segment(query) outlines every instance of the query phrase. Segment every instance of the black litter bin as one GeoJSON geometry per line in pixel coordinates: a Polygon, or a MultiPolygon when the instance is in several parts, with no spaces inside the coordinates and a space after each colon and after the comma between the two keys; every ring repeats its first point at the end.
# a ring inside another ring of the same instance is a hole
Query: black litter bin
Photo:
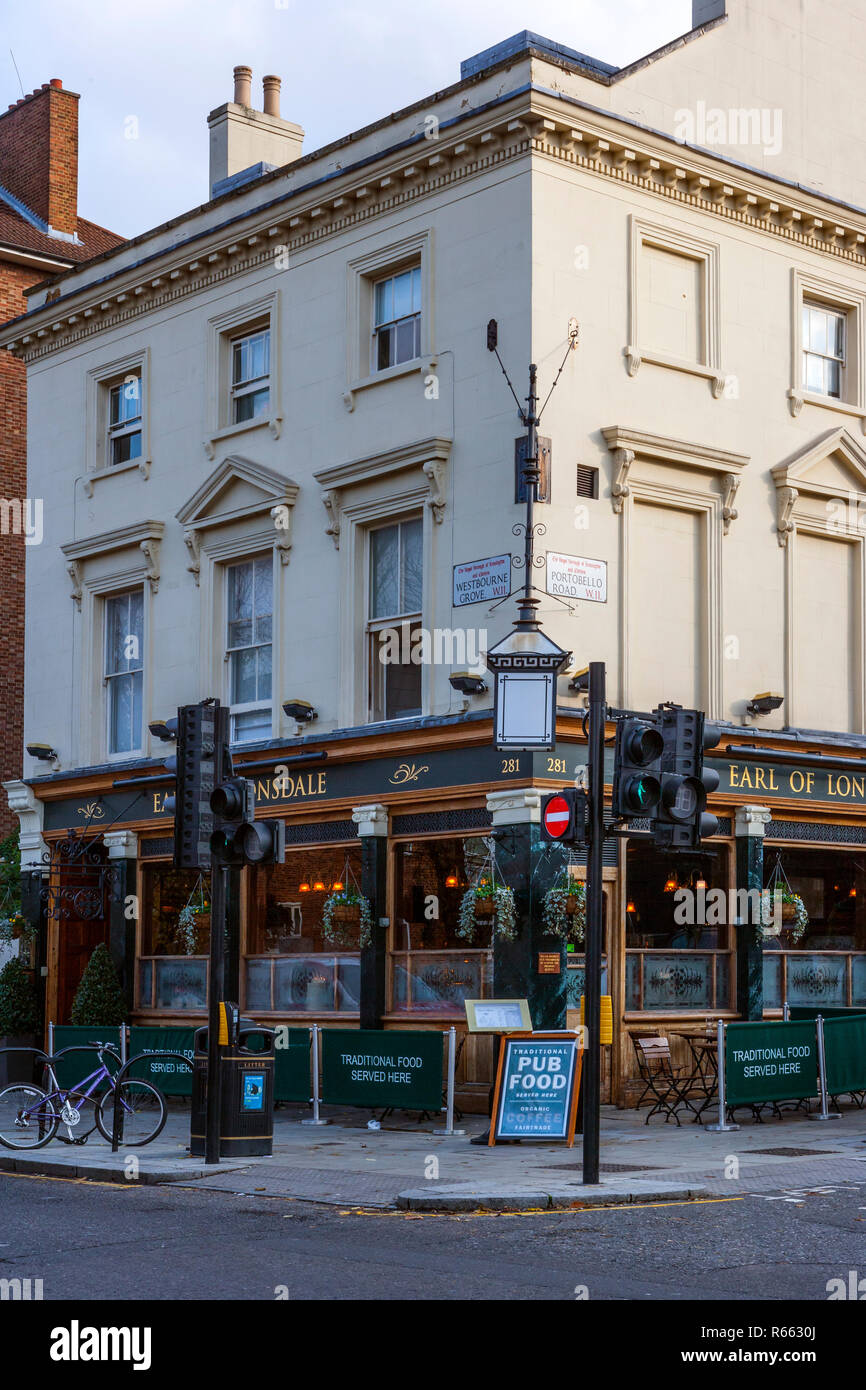
{"type": "MultiPolygon", "coordinates": [[[[229,1042],[220,1047],[221,1082],[220,1157],[271,1156],[273,1141],[274,1077],[274,1030],[238,1018],[237,1010],[229,1006],[229,1042]]],[[[195,1031],[191,1109],[191,1154],[196,1157],[205,1155],[207,1081],[208,1077],[208,1028],[204,1026],[195,1031]]]]}

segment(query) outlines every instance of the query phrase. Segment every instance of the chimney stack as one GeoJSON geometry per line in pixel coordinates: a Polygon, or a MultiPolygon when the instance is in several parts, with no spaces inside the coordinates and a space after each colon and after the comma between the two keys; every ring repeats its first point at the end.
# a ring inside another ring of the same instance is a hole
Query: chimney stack
{"type": "Polygon", "coordinates": [[[280,117],[280,77],[270,74],[263,78],[263,112],[251,108],[252,69],[244,64],[234,67],[234,100],[212,111],[208,117],[210,137],[210,175],[211,197],[216,197],[273,169],[292,162],[301,156],[304,132],[299,126],[280,117]]]}
{"type": "Polygon", "coordinates": [[[249,66],[241,65],[234,68],[234,103],[248,108],[252,106],[251,92],[252,70],[249,66]]]}
{"type": "Polygon", "coordinates": [[[66,238],[76,238],[78,229],[77,208],[78,171],[78,94],[64,90],[61,79],[53,78],[0,114],[0,183],[53,231],[66,238]]]}
{"type": "Polygon", "coordinates": [[[263,110],[265,114],[280,118],[280,96],[281,80],[279,76],[269,75],[263,77],[263,110]]]}

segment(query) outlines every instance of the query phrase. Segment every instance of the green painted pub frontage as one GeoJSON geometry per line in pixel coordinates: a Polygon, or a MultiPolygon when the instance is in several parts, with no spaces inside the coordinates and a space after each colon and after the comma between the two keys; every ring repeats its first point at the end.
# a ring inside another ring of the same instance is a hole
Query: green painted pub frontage
{"type": "MultiPolygon", "coordinates": [[[[506,754],[493,750],[490,716],[422,720],[246,749],[234,762],[256,780],[258,816],[286,818],[286,863],[233,871],[229,905],[227,993],[256,1021],[294,1025],[465,1030],[464,998],[527,997],[536,1029],[576,1027],[583,984],[582,943],[551,934],[544,909],[549,889],[586,876],[584,852],[541,841],[540,804],[545,793],[571,783],[587,752],[580,720],[560,715],[555,752],[506,754]],[[466,894],[485,881],[514,890],[514,925],[460,913],[466,894]],[[371,903],[372,939],[362,946],[358,925],[333,921],[327,899],[353,886],[371,903]]],[[[605,844],[603,992],[611,996],[615,1035],[603,1058],[603,1098],[633,1104],[640,1092],[632,1037],[669,1033],[676,1062],[688,1031],[703,1032],[709,1020],[780,1016],[784,1005],[866,1006],[866,740],[775,734],[725,725],[721,744],[708,755],[721,778],[709,807],[718,817],[718,833],[694,854],[665,854],[646,842],[610,838],[605,844]],[[737,924],[731,911],[699,912],[697,921],[681,921],[678,889],[690,888],[700,904],[780,880],[804,902],[809,924],[765,936],[737,924]]],[[[30,963],[44,981],[46,1019],[65,1024],[85,963],[100,940],[108,943],[129,1001],[130,1019],[140,1026],[196,1026],[207,1017],[208,877],[174,869],[168,779],[140,788],[115,788],[116,779],[163,772],[157,761],[64,773],[6,786],[21,825],[25,915],[40,926],[30,963]]],[[[457,1100],[464,1110],[486,1109],[492,1066],[491,1038],[472,1034],[460,1051],[457,1100]]]]}

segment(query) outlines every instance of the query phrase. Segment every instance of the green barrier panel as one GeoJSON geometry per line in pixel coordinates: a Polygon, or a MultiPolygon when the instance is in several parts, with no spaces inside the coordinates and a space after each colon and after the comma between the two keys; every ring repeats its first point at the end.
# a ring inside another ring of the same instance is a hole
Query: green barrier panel
{"type": "Polygon", "coordinates": [[[275,1058],[274,1098],[278,1101],[294,1101],[308,1103],[312,1094],[311,1071],[311,1031],[307,1028],[284,1029],[277,1026],[275,1058]],[[288,1045],[280,1045],[285,1041],[288,1045]]]}
{"type": "Polygon", "coordinates": [[[858,1017],[836,1017],[824,1019],[825,1060],[828,1094],[835,1095],[866,1090],[866,1014],[858,1017]]]}
{"type": "Polygon", "coordinates": [[[439,1111],[442,1107],[444,1035],[437,1031],[395,1031],[324,1029],[322,1033],[322,1100],[327,1103],[371,1107],[390,1107],[439,1111]]]}
{"type": "Polygon", "coordinates": [[[866,1016],[866,1007],[830,1006],[789,1006],[789,1017],[791,1021],[806,1020],[815,1020],[819,1015],[825,1018],[866,1016]]]}
{"type": "MultiPolygon", "coordinates": [[[[121,1056],[120,1031],[117,1027],[81,1027],[66,1025],[53,1027],[53,1049],[55,1054],[67,1047],[84,1045],[96,1042],[108,1043],[117,1054],[121,1056]]],[[[88,1052],[80,1051],[60,1059],[55,1068],[58,1085],[64,1089],[76,1085],[98,1069],[100,1063],[96,1051],[88,1052]]],[[[117,1071],[118,1065],[106,1054],[105,1060],[111,1071],[117,1071]]]]}
{"type": "MultiPolygon", "coordinates": [[[[132,1026],[128,1056],[133,1057],[142,1052],[151,1053],[168,1051],[182,1053],[192,1061],[195,1029],[176,1027],[148,1027],[132,1026]]],[[[131,1067],[128,1076],[150,1081],[166,1096],[190,1096],[192,1091],[192,1071],[176,1059],[155,1057],[152,1061],[142,1060],[131,1067]]]]}
{"type": "Polygon", "coordinates": [[[772,1101],[810,1098],[818,1094],[817,1036],[814,1021],[737,1023],[727,1025],[725,1032],[726,1104],[730,1106],[750,1103],[759,1104],[772,1101]]]}

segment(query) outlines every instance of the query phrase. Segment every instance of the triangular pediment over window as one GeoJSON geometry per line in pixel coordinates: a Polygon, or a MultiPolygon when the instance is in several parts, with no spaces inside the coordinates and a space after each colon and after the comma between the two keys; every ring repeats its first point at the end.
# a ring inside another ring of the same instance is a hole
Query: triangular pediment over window
{"type": "Polygon", "coordinates": [[[217,466],[175,515],[184,527],[202,527],[227,523],[248,516],[259,516],[279,504],[293,506],[300,488],[294,481],[258,463],[238,455],[229,455],[217,466]]]}
{"type": "Polygon", "coordinates": [[[282,563],[287,565],[291,546],[291,513],[299,492],[299,485],[286,476],[242,456],[230,455],[217,466],[175,515],[184,528],[184,539],[190,554],[189,568],[198,582],[202,537],[208,532],[232,523],[257,522],[256,539],[266,539],[276,547],[282,563]]]}
{"type": "Polygon", "coordinates": [[[866,503],[866,450],[846,428],[841,427],[830,431],[815,442],[772,470],[778,498],[778,537],[780,545],[785,545],[799,517],[815,522],[829,519],[844,527],[851,502],[866,503]]]}

